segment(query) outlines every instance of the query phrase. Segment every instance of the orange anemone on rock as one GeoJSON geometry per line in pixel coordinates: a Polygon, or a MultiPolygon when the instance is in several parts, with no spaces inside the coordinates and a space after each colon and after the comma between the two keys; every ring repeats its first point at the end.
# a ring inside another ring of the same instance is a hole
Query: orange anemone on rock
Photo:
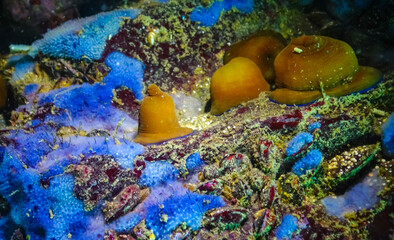
{"type": "Polygon", "coordinates": [[[142,144],[147,144],[158,143],[179,137],[185,136],[193,132],[192,129],[180,126],[176,116],[175,105],[171,96],[161,91],[157,85],[151,84],[148,88],[148,95],[142,101],[139,114],[139,119],[138,134],[134,140],[136,142],[142,144]]]}
{"type": "Polygon", "coordinates": [[[227,64],[220,68],[213,74],[210,87],[211,97],[211,113],[216,115],[221,114],[231,108],[240,104],[241,103],[258,97],[261,92],[270,90],[270,85],[265,80],[258,66],[250,59],[242,57],[238,57],[233,59],[227,64]]]}
{"type": "Polygon", "coordinates": [[[245,40],[244,40],[233,45],[228,48],[224,56],[224,64],[226,64],[236,57],[244,57],[248,58],[254,62],[260,69],[266,81],[270,83],[275,79],[274,62],[275,58],[279,53],[286,45],[286,41],[281,34],[272,31],[266,30],[258,33],[245,40]]]}
{"type": "Polygon", "coordinates": [[[292,40],[290,44],[280,52],[275,60],[274,64],[276,76],[275,82],[277,89],[271,93],[269,97],[275,102],[287,104],[295,105],[309,103],[322,97],[322,91],[330,96],[341,96],[367,89],[379,82],[382,77],[380,71],[370,67],[359,67],[357,58],[352,48],[345,42],[328,37],[322,36],[302,36],[292,40]]]}
{"type": "Polygon", "coordinates": [[[320,36],[302,36],[292,40],[290,44],[279,53],[274,63],[276,75],[276,86],[280,88],[287,88],[293,90],[313,90],[320,89],[322,83],[325,88],[335,87],[347,78],[353,76],[356,72],[358,68],[358,60],[352,48],[345,42],[328,37],[320,36]]]}
{"type": "Polygon", "coordinates": [[[360,66],[356,74],[351,78],[351,82],[338,86],[337,87],[325,90],[324,93],[332,97],[337,97],[349,94],[356,92],[361,92],[367,90],[372,87],[382,79],[382,75],[383,75],[380,71],[372,67],[362,66],[360,66]]]}

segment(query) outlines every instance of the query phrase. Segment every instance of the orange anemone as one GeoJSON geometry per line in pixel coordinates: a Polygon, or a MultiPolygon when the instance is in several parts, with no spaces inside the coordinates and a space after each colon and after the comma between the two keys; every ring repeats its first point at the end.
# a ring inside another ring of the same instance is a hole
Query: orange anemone
{"type": "Polygon", "coordinates": [[[174,101],[171,96],[161,91],[157,85],[153,84],[148,87],[148,95],[143,100],[140,108],[139,117],[138,135],[134,140],[135,142],[143,144],[159,143],[165,141],[175,138],[185,136],[193,132],[192,129],[180,126],[176,117],[174,101]]]}
{"type": "Polygon", "coordinates": [[[270,85],[265,80],[258,66],[250,59],[242,57],[238,57],[233,59],[227,64],[217,70],[212,77],[210,89],[212,102],[211,109],[211,114],[220,114],[235,106],[239,105],[241,103],[258,97],[261,92],[270,90],[270,85]]]}
{"type": "Polygon", "coordinates": [[[285,46],[286,42],[282,35],[278,33],[271,31],[263,31],[247,39],[237,43],[229,47],[224,56],[224,64],[226,64],[236,57],[244,57],[248,58],[254,62],[260,69],[264,77],[267,82],[272,82],[275,78],[274,61],[276,57],[279,53],[285,46]]]}
{"type": "Polygon", "coordinates": [[[293,105],[296,105],[309,103],[322,97],[322,91],[329,96],[336,97],[365,90],[379,82],[382,77],[382,73],[378,70],[371,67],[358,66],[358,61],[352,48],[345,42],[331,38],[322,36],[303,36],[292,40],[288,46],[279,53],[274,63],[276,78],[275,82],[278,89],[270,93],[270,98],[275,102],[293,105]]]}
{"type": "Polygon", "coordinates": [[[352,76],[358,71],[358,63],[357,58],[352,48],[345,42],[328,37],[320,36],[302,36],[292,40],[290,44],[279,53],[274,63],[276,75],[276,86],[280,88],[287,88],[293,90],[303,90],[301,91],[321,89],[322,85],[325,89],[334,87],[338,85],[343,81],[352,76]]]}

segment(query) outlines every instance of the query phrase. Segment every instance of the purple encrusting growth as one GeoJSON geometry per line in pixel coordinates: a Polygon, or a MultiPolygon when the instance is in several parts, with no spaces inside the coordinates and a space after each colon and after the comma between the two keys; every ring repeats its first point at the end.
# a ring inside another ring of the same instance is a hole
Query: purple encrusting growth
{"type": "Polygon", "coordinates": [[[298,133],[295,137],[294,136],[291,140],[288,145],[286,149],[286,152],[287,156],[290,156],[295,154],[301,150],[301,148],[307,144],[312,142],[313,141],[313,137],[310,133],[304,132],[300,132],[302,133],[298,133]]]}
{"type": "Polygon", "coordinates": [[[322,154],[319,150],[315,149],[313,149],[304,157],[300,160],[295,163],[292,169],[293,172],[298,176],[300,176],[306,173],[306,171],[314,168],[318,166],[320,163],[322,159],[322,154]]]}
{"type": "Polygon", "coordinates": [[[322,203],[324,206],[328,214],[342,219],[346,216],[344,214],[363,209],[369,209],[373,207],[379,200],[378,192],[384,188],[384,181],[379,177],[377,169],[374,169],[362,182],[357,184],[350,189],[342,195],[338,196],[329,196],[322,199],[322,203]]]}
{"type": "Polygon", "coordinates": [[[234,8],[241,12],[246,14],[250,14],[253,10],[254,6],[254,0],[225,0],[221,1],[216,1],[212,3],[209,7],[205,8],[199,6],[194,9],[190,15],[190,20],[196,22],[200,22],[204,26],[209,27],[214,25],[219,19],[222,11],[228,11],[234,8]]]}
{"type": "Polygon", "coordinates": [[[72,20],[68,21],[56,28],[47,32],[42,39],[35,41],[32,45],[32,50],[28,53],[33,57],[40,52],[48,56],[78,60],[85,58],[97,60],[100,59],[106,45],[107,40],[109,39],[118,32],[121,25],[125,18],[134,18],[139,14],[139,10],[133,9],[129,9],[127,10],[118,10],[102,13],[92,16],[80,19],[72,20]]]}
{"type": "Polygon", "coordinates": [[[279,239],[290,239],[293,233],[294,232],[298,229],[297,220],[297,218],[292,215],[288,214],[288,215],[283,216],[281,225],[277,228],[276,233],[276,237],[279,239]]]}

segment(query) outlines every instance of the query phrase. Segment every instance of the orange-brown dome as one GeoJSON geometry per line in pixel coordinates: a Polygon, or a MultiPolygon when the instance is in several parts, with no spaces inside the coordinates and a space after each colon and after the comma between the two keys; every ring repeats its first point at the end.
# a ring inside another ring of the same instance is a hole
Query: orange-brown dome
{"type": "Polygon", "coordinates": [[[237,43],[229,47],[226,52],[224,56],[224,64],[226,64],[236,57],[245,57],[251,59],[260,69],[263,75],[267,82],[271,82],[275,79],[274,60],[281,50],[285,47],[286,43],[285,39],[278,33],[271,31],[263,31],[247,39],[237,43]]]}
{"type": "Polygon", "coordinates": [[[157,85],[153,84],[148,87],[148,95],[143,100],[140,108],[139,117],[138,135],[134,140],[135,142],[143,144],[157,143],[187,135],[193,132],[193,130],[189,128],[181,127],[178,122],[175,111],[175,105],[171,96],[161,91],[157,85]]]}
{"type": "Polygon", "coordinates": [[[312,91],[296,91],[284,88],[280,88],[282,89],[277,89],[274,91],[270,93],[269,98],[275,102],[278,103],[283,104],[294,105],[300,105],[310,103],[322,97],[322,96],[321,92],[316,90],[312,91]]]}
{"type": "Polygon", "coordinates": [[[322,36],[302,36],[292,40],[290,44],[280,52],[275,60],[274,64],[276,76],[276,86],[280,88],[287,88],[293,90],[315,90],[320,89],[321,85],[325,90],[341,84],[342,81],[354,75],[358,69],[358,61],[352,48],[345,42],[328,37],[322,36]]]}
{"type": "Polygon", "coordinates": [[[351,82],[338,86],[334,88],[328,89],[324,91],[327,95],[333,97],[337,97],[369,89],[379,82],[382,78],[382,73],[378,70],[372,67],[362,66],[360,66],[356,74],[351,78],[351,82]]]}
{"type": "Polygon", "coordinates": [[[222,67],[215,72],[211,80],[210,90],[212,103],[211,110],[211,114],[220,114],[235,106],[239,105],[242,102],[250,100],[259,96],[260,92],[270,90],[270,85],[265,80],[258,66],[250,59],[242,57],[238,57],[233,59],[227,64],[222,67]]]}

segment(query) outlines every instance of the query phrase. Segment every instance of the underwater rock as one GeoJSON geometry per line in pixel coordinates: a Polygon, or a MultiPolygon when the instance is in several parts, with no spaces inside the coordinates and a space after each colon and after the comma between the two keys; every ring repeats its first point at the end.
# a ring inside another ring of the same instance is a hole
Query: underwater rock
{"type": "Polygon", "coordinates": [[[227,64],[216,71],[212,77],[210,88],[212,105],[211,106],[211,113],[216,115],[221,114],[231,108],[241,103],[257,97],[263,91],[267,91],[271,88],[264,78],[259,68],[253,61],[243,57],[238,57],[233,59],[227,64]]]}
{"type": "Polygon", "coordinates": [[[206,214],[206,219],[203,220],[207,228],[208,227],[217,226],[221,229],[223,230],[228,229],[233,229],[238,227],[246,220],[247,216],[248,213],[246,209],[238,208],[240,209],[228,208],[220,208],[211,212],[206,214]]]}
{"type": "Polygon", "coordinates": [[[123,189],[118,195],[114,197],[112,201],[105,202],[103,211],[106,221],[108,221],[115,218],[115,219],[133,210],[135,206],[149,195],[149,189],[143,190],[141,191],[137,185],[130,185],[123,189]]]}
{"type": "Polygon", "coordinates": [[[180,126],[176,117],[174,101],[172,100],[171,96],[161,91],[155,84],[148,86],[148,96],[145,97],[141,104],[139,116],[138,134],[134,140],[135,142],[143,144],[158,143],[179,137],[182,137],[193,132],[192,129],[180,126]]]}
{"type": "MultiPolygon", "coordinates": [[[[358,76],[381,76],[378,71],[361,67],[353,78],[333,83],[333,87],[303,91],[280,87],[288,99],[303,100],[303,94],[313,91],[325,97],[307,106],[288,106],[270,101],[266,92],[260,92],[257,97],[232,107],[219,116],[197,111],[187,116],[181,112],[191,110],[209,99],[209,81],[214,71],[222,66],[223,57],[229,45],[250,38],[252,34],[269,25],[287,38],[307,34],[319,34],[293,2],[279,1],[253,1],[254,12],[244,14],[237,12],[252,1],[217,1],[224,9],[216,23],[208,28],[190,20],[190,15],[199,3],[208,6],[216,1],[180,0],[161,4],[142,1],[135,3],[141,10],[135,19],[127,19],[115,17],[103,22],[119,26],[117,33],[105,39],[105,49],[98,60],[84,58],[83,62],[37,54],[34,70],[14,85],[27,101],[12,114],[11,125],[0,131],[0,195],[6,199],[1,201],[0,239],[9,239],[20,228],[25,238],[35,239],[182,239],[272,239],[285,236],[302,239],[368,239],[375,218],[388,211],[392,205],[393,161],[385,158],[380,149],[380,127],[392,109],[393,72],[382,69],[385,76],[381,83],[364,94],[356,94],[335,98],[342,93],[336,87],[343,85],[344,92],[363,91],[375,81],[358,81],[358,76]],[[159,122],[170,115],[177,116],[180,122],[172,121],[176,127],[185,126],[194,129],[194,133],[157,144],[140,145],[132,142],[136,134],[139,103],[137,93],[143,96],[141,88],[152,83],[169,93],[178,95],[176,109],[160,114],[163,108],[173,104],[170,97],[158,90],[163,106],[152,106],[148,110],[160,113],[149,118],[159,122]],[[367,202],[368,209],[346,213],[346,221],[330,213],[350,206],[337,203],[326,209],[321,200],[333,193],[340,195],[351,184],[356,184],[365,172],[374,167],[383,188],[379,193],[376,204],[369,203],[364,196],[353,202],[354,196],[371,193],[368,189],[360,188],[349,199],[349,203],[367,202]],[[335,156],[343,157],[337,168],[332,168],[335,156]],[[313,168],[320,162],[315,171],[304,174],[306,169],[313,168]],[[292,215],[297,221],[286,221],[286,215],[292,215]],[[347,155],[353,156],[357,162],[346,160],[347,155]],[[44,80],[34,82],[31,78],[44,80]],[[331,90],[332,96],[324,92],[331,90]]],[[[15,69],[4,66],[6,57],[0,56],[0,73],[9,81],[15,69]]],[[[77,31],[66,36],[84,36],[85,32],[77,31]]],[[[327,63],[313,68],[329,67],[327,63]]],[[[110,26],[98,26],[98,31],[110,26]]],[[[294,54],[303,54],[298,48],[294,54]]],[[[246,69],[236,72],[244,74],[246,69]]]]}
{"type": "Polygon", "coordinates": [[[328,181],[331,178],[335,179],[336,185],[343,181],[347,180],[352,177],[356,176],[358,172],[370,162],[376,154],[380,147],[372,143],[372,145],[360,146],[350,149],[338,155],[323,163],[323,168],[329,178],[328,181]]]}
{"type": "Polygon", "coordinates": [[[93,156],[83,160],[77,165],[69,165],[65,170],[66,173],[72,173],[75,177],[75,182],[74,191],[78,199],[84,200],[84,207],[86,211],[91,211],[101,201],[109,197],[114,197],[123,189],[127,186],[131,185],[136,182],[131,170],[122,170],[119,166],[110,156],[106,155],[107,156],[93,156]]]}

